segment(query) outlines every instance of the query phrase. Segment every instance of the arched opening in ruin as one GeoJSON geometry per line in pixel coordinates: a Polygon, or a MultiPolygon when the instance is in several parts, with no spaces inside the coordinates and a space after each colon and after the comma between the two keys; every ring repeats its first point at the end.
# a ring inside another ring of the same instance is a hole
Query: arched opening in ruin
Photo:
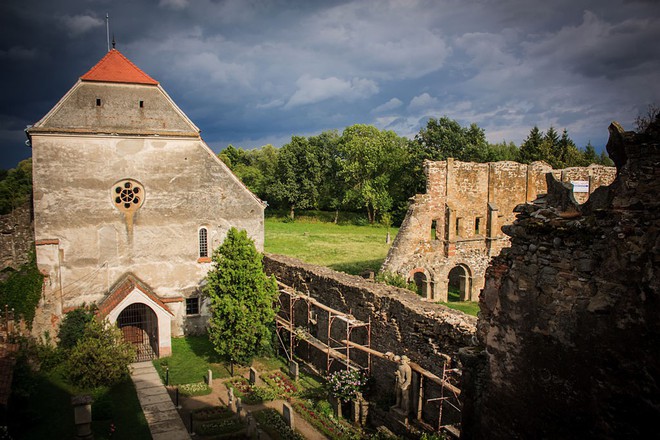
{"type": "Polygon", "coordinates": [[[417,293],[421,296],[429,299],[433,298],[433,291],[431,275],[428,271],[422,268],[417,268],[412,270],[409,274],[407,281],[415,284],[417,293]]]}
{"type": "Polygon", "coordinates": [[[117,318],[117,325],[122,330],[125,340],[133,344],[136,348],[136,362],[152,360],[159,356],[158,331],[158,319],[156,314],[150,307],[143,303],[134,303],[124,308],[117,318]]]}
{"type": "Polygon", "coordinates": [[[469,301],[471,297],[472,279],[470,271],[468,267],[464,265],[458,265],[451,269],[448,275],[448,301],[469,301]]]}

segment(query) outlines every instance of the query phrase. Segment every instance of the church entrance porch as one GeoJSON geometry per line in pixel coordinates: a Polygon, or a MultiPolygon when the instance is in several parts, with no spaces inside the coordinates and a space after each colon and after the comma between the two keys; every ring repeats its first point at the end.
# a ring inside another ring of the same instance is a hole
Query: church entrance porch
{"type": "Polygon", "coordinates": [[[148,305],[141,303],[135,303],[128,306],[121,312],[117,318],[117,325],[122,330],[125,340],[136,346],[136,361],[139,362],[153,360],[159,356],[158,332],[158,320],[155,312],[148,305]]]}

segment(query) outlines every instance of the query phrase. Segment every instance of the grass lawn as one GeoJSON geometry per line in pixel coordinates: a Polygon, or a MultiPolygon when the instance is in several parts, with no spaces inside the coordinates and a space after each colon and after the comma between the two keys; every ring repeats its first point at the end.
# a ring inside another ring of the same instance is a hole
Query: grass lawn
{"type": "Polygon", "coordinates": [[[450,288],[448,292],[448,302],[441,302],[440,304],[444,305],[450,308],[461,311],[465,313],[476,317],[480,309],[479,308],[479,303],[472,301],[459,301],[460,297],[460,294],[457,290],[450,288]]]}
{"type": "MultiPolygon", "coordinates": [[[[306,262],[329,267],[335,270],[357,275],[368,269],[378,271],[386,256],[390,246],[386,241],[387,228],[380,226],[365,226],[345,225],[315,221],[303,220],[298,220],[294,222],[285,222],[279,219],[267,218],[265,222],[265,252],[286,255],[294,257],[306,262]]],[[[399,229],[390,227],[392,241],[399,229]]]]}
{"type": "Polygon", "coordinates": [[[75,431],[73,411],[71,404],[71,397],[76,394],[91,394],[94,399],[92,410],[93,420],[92,427],[95,440],[110,439],[110,425],[114,424],[115,430],[113,438],[136,440],[150,438],[150,432],[138,400],[133,383],[129,378],[110,388],[100,388],[93,390],[84,390],[76,389],[65,381],[63,367],[56,368],[49,372],[32,373],[26,365],[17,364],[14,381],[12,398],[9,411],[8,424],[12,437],[29,440],[56,439],[69,439],[74,437],[75,431]]]}
{"type": "Polygon", "coordinates": [[[154,360],[153,363],[161,378],[165,381],[165,367],[169,367],[169,383],[173,385],[178,384],[183,384],[200,382],[204,381],[208,368],[212,370],[214,378],[225,378],[231,375],[214,349],[206,336],[189,336],[184,338],[172,338],[172,356],[154,360]]]}

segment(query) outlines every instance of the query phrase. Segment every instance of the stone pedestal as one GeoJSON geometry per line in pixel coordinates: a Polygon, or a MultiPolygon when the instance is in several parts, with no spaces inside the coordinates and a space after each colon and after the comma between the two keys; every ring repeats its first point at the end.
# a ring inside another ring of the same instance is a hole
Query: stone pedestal
{"type": "Polygon", "coordinates": [[[92,397],[88,395],[80,395],[72,397],[71,402],[74,409],[74,421],[76,429],[75,439],[80,440],[93,440],[93,434],[91,429],[92,415],[91,411],[92,397]]]}

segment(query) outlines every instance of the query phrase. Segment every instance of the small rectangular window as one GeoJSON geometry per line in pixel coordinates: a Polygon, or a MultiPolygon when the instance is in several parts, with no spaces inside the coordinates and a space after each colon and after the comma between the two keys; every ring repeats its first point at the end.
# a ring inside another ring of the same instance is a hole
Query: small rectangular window
{"type": "Polygon", "coordinates": [[[432,220],[431,229],[431,238],[432,240],[436,240],[437,238],[437,222],[436,220],[432,220]]]}
{"type": "Polygon", "coordinates": [[[96,98],[96,106],[101,106],[101,100],[100,98],[96,98]]]}
{"type": "Polygon", "coordinates": [[[140,108],[144,108],[144,101],[140,100],[139,102],[139,106],[140,108]]]}
{"type": "Polygon", "coordinates": [[[457,217],[456,220],[455,229],[457,237],[458,236],[462,236],[463,222],[463,218],[457,217]]]}
{"type": "Polygon", "coordinates": [[[200,306],[199,297],[193,297],[191,298],[186,298],[186,315],[198,315],[200,312],[200,306]]]}
{"type": "Polygon", "coordinates": [[[482,218],[480,217],[476,217],[475,220],[475,234],[478,235],[482,234],[482,218]]]}

